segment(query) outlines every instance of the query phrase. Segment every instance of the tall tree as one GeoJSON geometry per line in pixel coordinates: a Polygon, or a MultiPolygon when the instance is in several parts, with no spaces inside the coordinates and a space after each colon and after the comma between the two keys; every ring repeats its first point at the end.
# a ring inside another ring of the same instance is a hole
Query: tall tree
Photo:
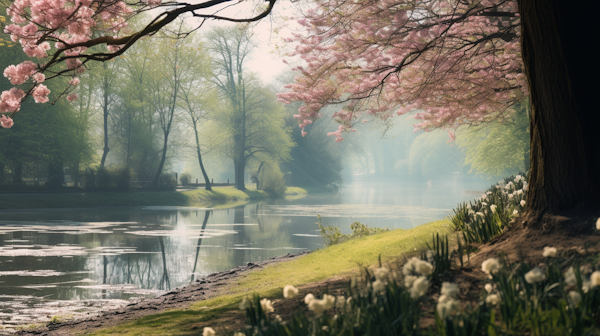
{"type": "Polygon", "coordinates": [[[262,87],[256,77],[247,72],[246,63],[254,47],[248,30],[240,26],[228,28],[215,28],[208,36],[208,43],[214,56],[213,61],[214,81],[227,104],[227,110],[221,118],[231,136],[228,152],[234,163],[235,181],[236,189],[245,190],[245,171],[248,159],[260,152],[278,160],[287,158],[292,144],[289,134],[289,130],[284,127],[284,114],[283,107],[278,104],[272,92],[262,87]]]}

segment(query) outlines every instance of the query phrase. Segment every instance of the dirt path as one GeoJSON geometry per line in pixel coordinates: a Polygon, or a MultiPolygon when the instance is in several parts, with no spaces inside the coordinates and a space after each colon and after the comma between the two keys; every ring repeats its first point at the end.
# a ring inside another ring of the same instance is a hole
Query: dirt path
{"type": "Polygon", "coordinates": [[[155,314],[168,309],[179,309],[187,307],[192,303],[214,297],[219,292],[221,287],[226,285],[239,276],[252,270],[260,269],[267,265],[292,260],[310,252],[299,252],[265,260],[261,262],[249,263],[245,266],[241,266],[231,270],[209,274],[206,278],[200,279],[189,285],[154,298],[148,298],[136,303],[132,303],[118,309],[101,312],[97,315],[86,318],[75,319],[48,325],[36,329],[20,331],[16,335],[77,335],[97,329],[109,327],[138,319],[145,316],[155,314]]]}

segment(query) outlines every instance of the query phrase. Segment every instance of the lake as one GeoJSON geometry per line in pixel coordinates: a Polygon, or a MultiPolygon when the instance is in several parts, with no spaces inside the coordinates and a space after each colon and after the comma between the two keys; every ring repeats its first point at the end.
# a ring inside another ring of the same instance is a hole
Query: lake
{"type": "Polygon", "coordinates": [[[10,329],[16,325],[46,322],[53,316],[68,317],[97,312],[100,308],[104,309],[121,306],[144,297],[154,296],[187,284],[210,273],[230,269],[244,264],[294,252],[322,248],[323,244],[316,222],[319,214],[324,225],[335,225],[348,234],[351,222],[360,221],[370,226],[407,229],[445,217],[457,203],[474,198],[477,190],[482,191],[492,183],[484,181],[461,183],[450,182],[426,184],[358,183],[346,186],[341,192],[333,194],[317,194],[294,200],[273,200],[224,209],[188,207],[122,207],[75,209],[38,209],[1,212],[0,231],[0,316],[3,327],[10,329]]]}

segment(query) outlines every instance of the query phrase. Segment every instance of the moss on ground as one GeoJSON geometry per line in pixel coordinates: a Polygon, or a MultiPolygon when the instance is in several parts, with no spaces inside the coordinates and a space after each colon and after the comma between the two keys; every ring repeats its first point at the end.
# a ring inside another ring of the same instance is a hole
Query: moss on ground
{"type": "Polygon", "coordinates": [[[255,292],[263,297],[280,298],[284,286],[290,283],[297,286],[330,278],[337,275],[348,276],[358,273],[361,267],[376,264],[380,254],[383,261],[392,261],[405,254],[421,248],[429,241],[434,233],[447,231],[451,223],[446,220],[440,220],[407,230],[396,230],[349,241],[322,249],[288,262],[269,265],[263,269],[249,273],[239,278],[227,289],[227,293],[210,299],[194,303],[187,310],[174,310],[144,317],[133,322],[94,332],[93,335],[113,335],[117,334],[138,335],[184,335],[199,334],[194,328],[198,323],[211,320],[229,311],[236,309],[242,298],[255,292]]]}

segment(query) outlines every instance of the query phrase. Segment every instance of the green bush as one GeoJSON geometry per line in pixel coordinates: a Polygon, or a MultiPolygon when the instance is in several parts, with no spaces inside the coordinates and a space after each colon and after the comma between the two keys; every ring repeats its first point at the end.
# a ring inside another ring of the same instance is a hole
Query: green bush
{"type": "Polygon", "coordinates": [[[158,187],[162,189],[173,190],[177,187],[177,182],[174,174],[170,173],[164,173],[159,176],[159,180],[158,187]]]}
{"type": "Polygon", "coordinates": [[[98,167],[96,171],[96,179],[97,187],[101,189],[108,189],[112,187],[113,187],[114,178],[114,174],[106,168],[104,167],[98,167]]]}
{"type": "Polygon", "coordinates": [[[130,189],[131,185],[132,175],[133,177],[134,172],[130,169],[124,167],[119,169],[116,172],[116,186],[118,190],[126,191],[130,189]]]}
{"type": "Polygon", "coordinates": [[[277,164],[266,163],[263,168],[261,173],[257,177],[259,181],[260,189],[268,193],[270,197],[280,198],[285,196],[286,187],[284,177],[284,175],[277,164]]]}
{"type": "Polygon", "coordinates": [[[96,174],[94,169],[89,168],[85,170],[84,177],[84,188],[87,189],[94,189],[96,184],[96,174]]]}
{"type": "Polygon", "coordinates": [[[186,186],[188,186],[190,183],[191,179],[191,175],[188,173],[182,173],[180,177],[181,185],[186,186]]]}
{"type": "Polygon", "coordinates": [[[328,246],[338,244],[346,241],[350,239],[359,238],[375,234],[389,231],[389,228],[370,228],[366,225],[360,222],[353,222],[351,225],[352,233],[348,235],[342,234],[339,228],[332,226],[323,226],[321,221],[321,217],[322,216],[318,215],[318,222],[316,223],[319,227],[321,231],[321,235],[325,242],[325,245],[328,246]]]}

